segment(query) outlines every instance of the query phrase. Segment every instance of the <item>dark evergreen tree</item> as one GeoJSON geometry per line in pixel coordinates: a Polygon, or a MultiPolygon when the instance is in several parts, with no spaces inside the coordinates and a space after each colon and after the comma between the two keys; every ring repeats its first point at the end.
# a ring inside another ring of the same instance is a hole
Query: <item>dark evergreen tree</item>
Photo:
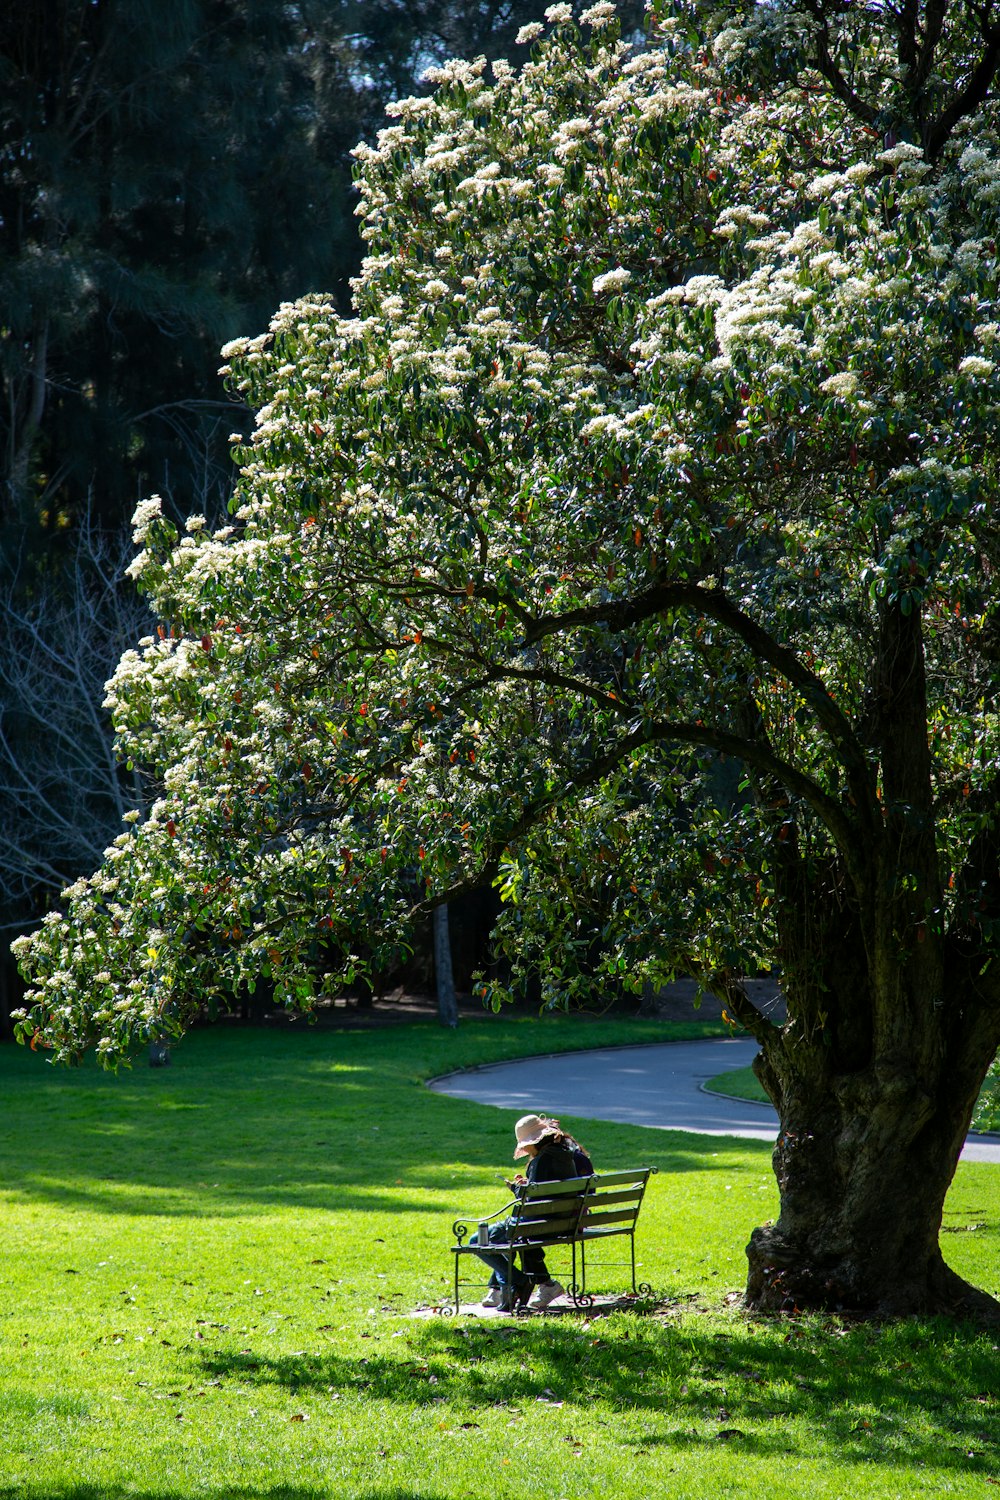
{"type": "Polygon", "coordinates": [[[181,507],[228,491],[227,439],[234,422],[215,375],[219,342],[329,271],[329,246],[347,173],[337,185],[311,145],[311,83],[293,18],[274,0],[114,0],[40,0],[29,6],[8,6],[0,18],[0,60],[5,82],[0,109],[0,313],[4,329],[0,384],[4,521],[76,513],[90,492],[101,516],[122,516],[150,488],[175,493],[181,507]]]}

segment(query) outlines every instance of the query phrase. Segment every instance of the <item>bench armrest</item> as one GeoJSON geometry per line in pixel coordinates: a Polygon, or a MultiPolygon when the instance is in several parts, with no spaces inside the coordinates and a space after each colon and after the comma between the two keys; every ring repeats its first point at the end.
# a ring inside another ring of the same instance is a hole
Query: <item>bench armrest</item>
{"type": "Polygon", "coordinates": [[[474,1219],[470,1216],[466,1219],[457,1219],[452,1226],[452,1233],[459,1244],[471,1235],[470,1220],[475,1227],[480,1223],[489,1223],[502,1217],[507,1217],[512,1209],[516,1206],[517,1200],[511,1200],[500,1209],[489,1215],[476,1215],[474,1219]]]}

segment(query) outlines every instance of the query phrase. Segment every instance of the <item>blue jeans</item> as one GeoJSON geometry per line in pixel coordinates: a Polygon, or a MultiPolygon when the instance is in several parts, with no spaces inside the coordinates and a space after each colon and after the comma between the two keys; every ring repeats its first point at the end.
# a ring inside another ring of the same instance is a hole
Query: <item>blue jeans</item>
{"type": "MultiPolygon", "coordinates": [[[[550,1281],[543,1250],[539,1247],[531,1247],[520,1252],[523,1269],[519,1269],[515,1263],[513,1273],[513,1285],[515,1289],[524,1289],[540,1282],[550,1281]]],[[[476,1251],[492,1270],[490,1286],[505,1286],[508,1263],[506,1255],[496,1251],[476,1251]]],[[[506,1244],[509,1220],[489,1227],[489,1240],[491,1244],[506,1244]]],[[[469,1245],[478,1244],[478,1231],[470,1239],[469,1245]]]]}
{"type": "MultiPolygon", "coordinates": [[[[490,1286],[507,1286],[508,1259],[506,1254],[499,1251],[484,1248],[475,1250],[477,1254],[492,1270],[490,1286]]],[[[507,1243],[508,1219],[490,1226],[489,1231],[489,1243],[498,1245],[507,1243]]],[[[512,1281],[514,1289],[519,1291],[529,1288],[533,1283],[533,1277],[527,1275],[514,1263],[512,1281]]],[[[471,1237],[469,1242],[470,1247],[479,1245],[479,1230],[471,1237]]]]}

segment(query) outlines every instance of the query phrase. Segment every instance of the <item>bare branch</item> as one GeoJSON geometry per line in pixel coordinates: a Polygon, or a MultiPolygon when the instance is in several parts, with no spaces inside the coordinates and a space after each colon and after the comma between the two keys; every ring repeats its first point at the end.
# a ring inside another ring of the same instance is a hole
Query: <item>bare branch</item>
{"type": "Polygon", "coordinates": [[[84,516],[75,538],[75,553],[62,577],[35,580],[24,566],[0,590],[0,603],[6,626],[0,645],[0,814],[5,835],[0,847],[0,906],[13,925],[35,917],[40,903],[57,894],[76,872],[95,868],[121,827],[122,814],[135,805],[142,783],[121,770],[114,752],[112,726],[102,707],[106,682],[123,650],[148,629],[149,613],[124,572],[132,552],[128,536],[103,534],[84,516]]]}
{"type": "Polygon", "coordinates": [[[993,26],[984,32],[985,49],[965,88],[956,95],[949,107],[927,126],[924,132],[924,150],[930,161],[937,158],[958,122],[971,114],[985,102],[1000,69],[1000,27],[993,26]]]}

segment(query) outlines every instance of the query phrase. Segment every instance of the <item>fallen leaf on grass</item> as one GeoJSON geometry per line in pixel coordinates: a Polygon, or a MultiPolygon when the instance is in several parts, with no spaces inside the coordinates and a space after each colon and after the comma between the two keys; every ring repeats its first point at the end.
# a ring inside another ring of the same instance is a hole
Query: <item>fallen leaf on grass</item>
{"type": "Polygon", "coordinates": [[[288,1418],[292,1422],[304,1422],[309,1420],[308,1414],[303,1413],[297,1413],[288,1418]]]}

